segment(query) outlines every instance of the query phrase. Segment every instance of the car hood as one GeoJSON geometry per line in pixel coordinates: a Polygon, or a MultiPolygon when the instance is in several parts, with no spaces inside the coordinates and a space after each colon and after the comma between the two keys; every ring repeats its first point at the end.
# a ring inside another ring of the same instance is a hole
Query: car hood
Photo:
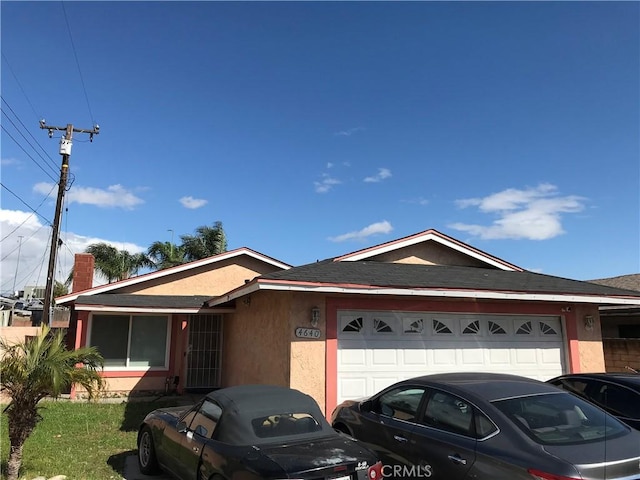
{"type": "Polygon", "coordinates": [[[362,469],[375,464],[377,460],[373,453],[361,444],[343,435],[337,435],[328,437],[308,440],[303,442],[280,445],[264,445],[260,446],[261,453],[279,466],[288,473],[301,473],[326,470],[332,473],[345,471],[345,475],[354,472],[357,466],[362,469]],[[333,470],[337,467],[347,466],[347,470],[333,470]]]}
{"type": "Polygon", "coordinates": [[[630,434],[600,442],[564,446],[560,445],[545,445],[544,449],[551,454],[573,464],[584,480],[605,478],[609,479],[636,478],[640,473],[640,436],[633,430],[630,434]]]}

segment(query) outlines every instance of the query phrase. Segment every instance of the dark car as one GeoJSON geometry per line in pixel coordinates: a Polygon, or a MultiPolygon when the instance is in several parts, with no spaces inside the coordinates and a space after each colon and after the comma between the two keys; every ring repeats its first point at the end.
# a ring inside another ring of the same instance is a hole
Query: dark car
{"type": "Polygon", "coordinates": [[[578,374],[566,374],[547,381],[551,384],[587,399],[607,411],[635,429],[640,430],[640,374],[628,373],[583,373],[578,374]]]}
{"type": "Polygon", "coordinates": [[[640,479],[640,434],[593,404],[544,382],[512,375],[480,373],[452,373],[425,376],[400,382],[363,401],[347,401],[338,406],[332,415],[332,424],[335,428],[363,441],[375,451],[383,462],[383,475],[407,478],[502,480],[551,480],[640,479]]]}
{"type": "Polygon", "coordinates": [[[314,401],[310,396],[289,388],[264,385],[248,385],[220,389],[209,394],[193,407],[178,407],[155,410],[145,417],[138,434],[138,461],[143,474],[155,474],[163,470],[182,480],[279,479],[293,478],[306,479],[365,480],[370,469],[379,469],[381,465],[373,453],[361,443],[333,430],[314,401]]]}

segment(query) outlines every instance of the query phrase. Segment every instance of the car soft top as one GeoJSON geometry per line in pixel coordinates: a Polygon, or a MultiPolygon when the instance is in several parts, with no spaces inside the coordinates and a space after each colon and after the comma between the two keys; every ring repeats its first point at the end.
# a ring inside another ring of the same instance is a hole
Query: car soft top
{"type": "Polygon", "coordinates": [[[281,442],[285,439],[294,440],[325,436],[335,433],[327,421],[313,398],[297,390],[284,387],[269,385],[241,385],[213,391],[207,395],[207,399],[217,403],[222,409],[223,413],[216,430],[215,438],[220,441],[234,445],[252,445],[281,442]],[[310,414],[318,424],[318,429],[313,432],[301,433],[277,437],[262,438],[257,435],[251,423],[257,418],[273,415],[302,414],[310,414]]]}

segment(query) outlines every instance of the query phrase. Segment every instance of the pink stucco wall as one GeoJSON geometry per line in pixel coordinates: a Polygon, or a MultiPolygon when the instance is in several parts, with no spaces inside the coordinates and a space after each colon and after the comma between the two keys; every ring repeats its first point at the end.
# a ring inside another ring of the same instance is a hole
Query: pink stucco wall
{"type": "Polygon", "coordinates": [[[201,295],[214,296],[221,295],[241,285],[257,276],[275,271],[279,269],[271,265],[266,264],[248,256],[240,256],[216,263],[214,268],[210,265],[192,269],[127,287],[120,289],[113,293],[125,293],[151,295],[201,295]]]}
{"type": "Polygon", "coordinates": [[[225,314],[223,340],[222,385],[227,386],[242,384],[271,384],[289,386],[290,335],[288,330],[291,300],[288,292],[257,292],[237,300],[235,314],[225,314]]]}
{"type": "Polygon", "coordinates": [[[310,395],[316,400],[321,407],[325,405],[326,377],[326,318],[325,299],[324,295],[292,293],[291,313],[289,321],[289,338],[291,343],[290,356],[290,386],[310,395]],[[316,328],[320,331],[320,338],[314,339],[298,338],[295,334],[296,327],[311,328],[311,309],[318,306],[320,313],[319,323],[316,328]]]}

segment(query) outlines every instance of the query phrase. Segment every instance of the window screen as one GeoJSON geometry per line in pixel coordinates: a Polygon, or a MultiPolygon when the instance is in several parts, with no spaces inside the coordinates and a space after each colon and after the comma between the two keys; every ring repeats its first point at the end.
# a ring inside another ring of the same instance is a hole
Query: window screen
{"type": "Polygon", "coordinates": [[[167,330],[168,316],[93,315],[91,325],[91,332],[90,345],[96,347],[104,358],[106,367],[137,367],[144,368],[165,366],[167,355],[167,330]]]}
{"type": "Polygon", "coordinates": [[[126,366],[127,357],[128,339],[129,324],[130,318],[128,316],[94,315],[91,327],[91,335],[90,344],[96,347],[104,358],[105,366],[126,366]]]}

